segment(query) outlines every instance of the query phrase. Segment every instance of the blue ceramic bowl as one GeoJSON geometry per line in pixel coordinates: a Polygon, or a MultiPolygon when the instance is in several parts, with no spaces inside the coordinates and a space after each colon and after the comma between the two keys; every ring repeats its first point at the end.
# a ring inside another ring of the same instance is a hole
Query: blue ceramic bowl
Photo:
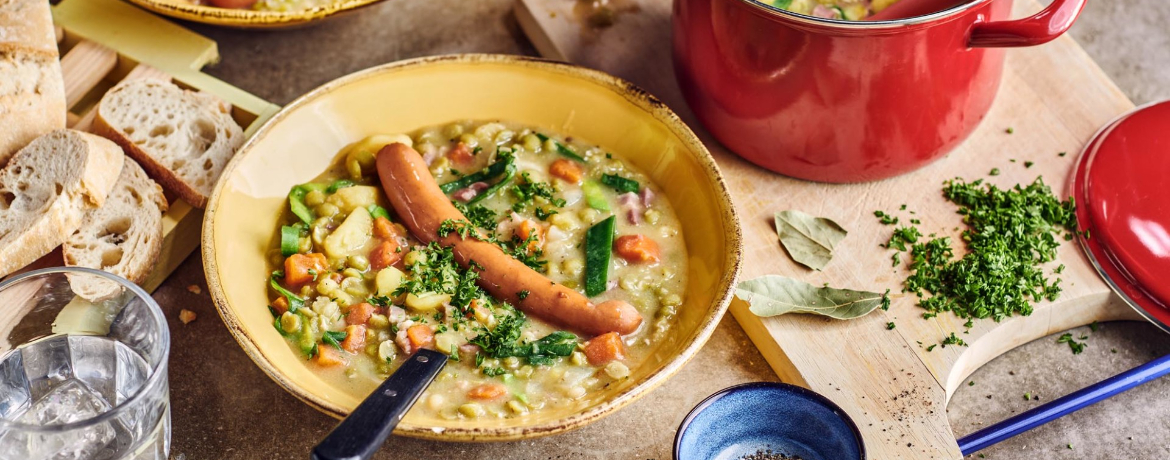
{"type": "Polygon", "coordinates": [[[682,422],[675,438],[674,460],[735,460],[762,449],[805,460],[865,460],[865,452],[859,431],[851,419],[834,403],[813,391],[789,384],[760,382],[738,385],[724,389],[705,399],[693,409],[682,422]]]}

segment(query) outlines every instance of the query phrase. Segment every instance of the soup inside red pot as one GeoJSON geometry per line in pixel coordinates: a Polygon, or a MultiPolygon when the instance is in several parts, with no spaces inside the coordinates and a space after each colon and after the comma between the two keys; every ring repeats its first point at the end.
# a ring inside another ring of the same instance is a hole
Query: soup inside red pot
{"type": "Polygon", "coordinates": [[[676,74],[687,101],[702,123],[731,151],[760,166],[793,177],[824,182],[857,182],[881,179],[914,170],[946,154],[970,134],[986,114],[998,89],[1003,63],[1002,47],[1029,46],[1051,41],[1068,29],[1084,5],[1084,0],[1056,0],[1036,15],[1011,21],[1012,0],[977,0],[926,16],[890,21],[849,21],[805,15],[754,0],[674,0],[673,49],[676,74]]]}
{"type": "Polygon", "coordinates": [[[942,11],[961,5],[965,1],[947,0],[758,0],[762,3],[780,9],[796,13],[820,18],[855,21],[864,20],[868,21],[889,20],[915,17],[942,11]]]}

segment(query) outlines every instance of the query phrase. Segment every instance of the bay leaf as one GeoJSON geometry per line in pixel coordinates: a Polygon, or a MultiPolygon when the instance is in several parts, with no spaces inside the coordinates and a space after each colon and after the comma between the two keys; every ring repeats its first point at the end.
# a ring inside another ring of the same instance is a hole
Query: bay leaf
{"type": "Polygon", "coordinates": [[[749,310],[758,316],[768,317],[791,313],[811,313],[842,320],[862,317],[881,305],[886,295],[872,292],[816,286],[794,279],[777,275],[768,275],[740,282],[737,286],[735,292],[736,297],[749,303],[749,310]]]}
{"type": "Polygon", "coordinates": [[[811,269],[821,270],[831,261],[833,248],[847,235],[847,231],[843,229],[840,225],[829,219],[821,217],[815,217],[797,210],[787,210],[775,214],[775,225],[779,240],[793,260],[811,269]]]}

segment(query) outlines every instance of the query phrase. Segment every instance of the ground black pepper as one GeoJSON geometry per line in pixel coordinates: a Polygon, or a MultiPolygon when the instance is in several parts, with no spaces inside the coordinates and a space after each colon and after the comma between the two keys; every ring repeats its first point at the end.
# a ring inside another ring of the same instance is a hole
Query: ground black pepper
{"type": "Polygon", "coordinates": [[[790,456],[776,452],[770,449],[759,449],[754,453],[745,455],[739,458],[739,460],[803,460],[800,456],[790,456]]]}

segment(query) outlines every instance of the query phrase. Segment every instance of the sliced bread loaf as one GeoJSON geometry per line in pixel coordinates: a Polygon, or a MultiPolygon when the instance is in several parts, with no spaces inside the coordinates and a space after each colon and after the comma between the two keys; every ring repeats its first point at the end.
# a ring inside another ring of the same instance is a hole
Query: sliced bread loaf
{"type": "Polygon", "coordinates": [[[167,190],[171,191],[195,207],[203,208],[226,163],[245,140],[242,130],[231,117],[229,105],[212,96],[184,90],[171,83],[150,79],[124,81],[107,93],[101,100],[92,131],[116,142],[167,190]]]}
{"type": "Polygon", "coordinates": [[[141,284],[151,272],[161,249],[163,238],[162,214],[167,208],[167,202],[159,185],[149,178],[140,166],[133,159],[126,158],[119,178],[102,207],[88,211],[81,225],[63,245],[63,255],[66,266],[79,266],[103,270],[123,277],[133,282],[141,284]]]}
{"type": "Polygon", "coordinates": [[[122,169],[124,156],[116,144],[100,137],[78,131],[61,129],[37,138],[14,155],[4,169],[0,170],[0,276],[6,275],[34,261],[64,242],[81,224],[83,216],[90,210],[103,206],[122,169]]]}
{"type": "Polygon", "coordinates": [[[56,129],[63,129],[66,124],[65,94],[50,8],[48,0],[0,0],[0,167],[7,163],[12,155],[35,138],[56,129]]]}

